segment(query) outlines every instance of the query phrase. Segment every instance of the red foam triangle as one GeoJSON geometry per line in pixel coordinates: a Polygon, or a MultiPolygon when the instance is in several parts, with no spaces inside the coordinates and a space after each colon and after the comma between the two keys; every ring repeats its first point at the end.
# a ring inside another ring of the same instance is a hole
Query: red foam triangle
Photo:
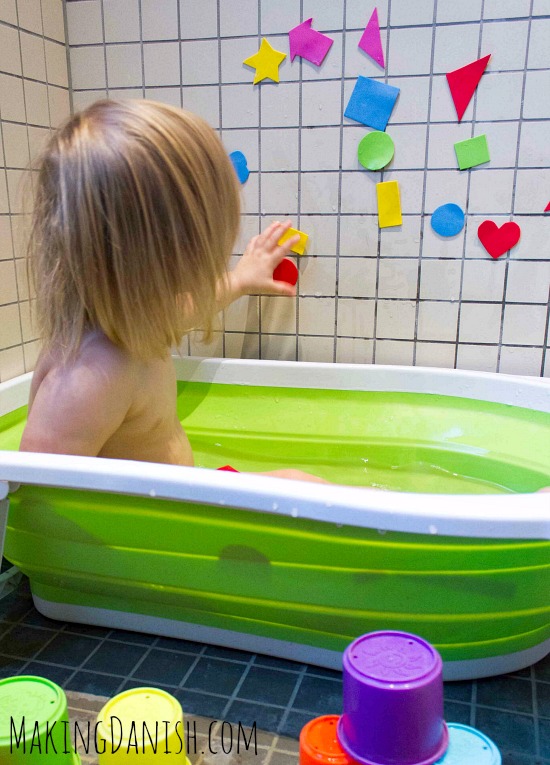
{"type": "Polygon", "coordinates": [[[549,212],[550,210],[550,201],[545,208],[544,212],[549,212]]]}
{"type": "Polygon", "coordinates": [[[446,74],[449,86],[459,121],[460,121],[473,95],[489,61],[491,54],[488,55],[467,65],[446,74]]]}

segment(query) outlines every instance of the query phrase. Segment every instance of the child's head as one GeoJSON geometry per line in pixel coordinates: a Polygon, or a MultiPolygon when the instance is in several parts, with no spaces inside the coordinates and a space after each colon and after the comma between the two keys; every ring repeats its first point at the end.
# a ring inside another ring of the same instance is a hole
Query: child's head
{"type": "Polygon", "coordinates": [[[65,122],[51,138],[39,160],[29,252],[37,297],[38,322],[46,346],[61,348],[68,357],[78,349],[84,331],[99,328],[115,343],[139,358],[151,358],[178,344],[190,322],[184,311],[193,305],[195,321],[209,333],[215,309],[216,282],[223,276],[239,229],[239,190],[233,167],[213,129],[196,115],[153,101],[115,101],[101,100],[65,122]]]}

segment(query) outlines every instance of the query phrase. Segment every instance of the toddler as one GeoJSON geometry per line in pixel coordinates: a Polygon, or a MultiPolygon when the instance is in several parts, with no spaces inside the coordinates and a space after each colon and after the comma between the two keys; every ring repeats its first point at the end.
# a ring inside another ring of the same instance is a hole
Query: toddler
{"type": "MultiPolygon", "coordinates": [[[[196,326],[203,328],[208,341],[216,313],[245,293],[295,296],[295,286],[273,280],[273,271],[300,237],[277,244],[291,223],[274,223],[249,243],[233,272],[226,269],[238,232],[240,207],[238,184],[232,164],[213,129],[196,115],[153,101],[102,101],[67,120],[51,138],[39,160],[28,258],[36,294],[37,321],[43,345],[32,381],[28,418],[20,450],[194,465],[191,447],[176,414],[176,379],[169,349],[180,344],[185,333],[196,326]]],[[[269,475],[322,482],[320,478],[295,470],[276,470],[269,475]]]]}

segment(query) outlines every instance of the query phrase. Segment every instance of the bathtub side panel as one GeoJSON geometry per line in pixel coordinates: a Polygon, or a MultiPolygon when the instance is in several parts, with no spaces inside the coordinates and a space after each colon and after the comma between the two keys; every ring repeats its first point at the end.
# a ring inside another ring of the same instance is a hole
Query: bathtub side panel
{"type": "Polygon", "coordinates": [[[550,589],[550,543],[503,540],[470,540],[372,531],[239,510],[97,493],[24,487],[12,495],[6,549],[7,557],[29,575],[33,593],[46,600],[163,617],[341,651],[356,636],[372,630],[394,628],[418,633],[435,644],[447,661],[483,657],[524,650],[550,637],[548,593],[550,589]]]}

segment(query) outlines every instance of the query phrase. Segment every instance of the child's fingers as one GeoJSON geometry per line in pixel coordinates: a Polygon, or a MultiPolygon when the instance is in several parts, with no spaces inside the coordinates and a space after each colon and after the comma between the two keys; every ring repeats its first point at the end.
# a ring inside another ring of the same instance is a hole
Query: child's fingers
{"type": "Polygon", "coordinates": [[[287,282],[279,281],[273,281],[268,294],[292,297],[296,297],[296,287],[292,285],[287,282]]]}
{"type": "Polygon", "coordinates": [[[268,240],[270,240],[274,233],[274,231],[279,229],[282,224],[278,221],[275,221],[268,226],[258,237],[258,243],[264,246],[267,244],[268,240]]]}
{"type": "Polygon", "coordinates": [[[273,249],[277,246],[280,239],[291,226],[293,221],[288,220],[287,222],[281,223],[274,229],[270,232],[269,236],[266,240],[265,244],[268,249],[273,249]]]}

